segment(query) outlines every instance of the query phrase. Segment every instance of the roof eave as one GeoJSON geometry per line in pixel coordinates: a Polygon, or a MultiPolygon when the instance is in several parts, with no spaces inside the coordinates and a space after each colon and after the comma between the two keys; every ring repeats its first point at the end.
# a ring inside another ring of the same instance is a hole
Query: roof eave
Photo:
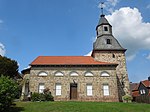
{"type": "Polygon", "coordinates": [[[32,66],[116,66],[114,67],[118,66],[118,64],[112,63],[108,64],[29,64],[32,66]]]}

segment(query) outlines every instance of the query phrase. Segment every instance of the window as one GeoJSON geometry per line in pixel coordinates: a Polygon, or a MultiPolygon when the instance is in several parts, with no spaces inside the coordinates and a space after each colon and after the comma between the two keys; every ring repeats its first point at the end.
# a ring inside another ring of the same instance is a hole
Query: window
{"type": "Polygon", "coordinates": [[[140,93],[143,94],[143,92],[144,91],[140,90],[140,93]]]}
{"type": "Polygon", "coordinates": [[[93,73],[89,72],[87,72],[86,71],[85,76],[93,76],[93,73]]]}
{"type": "Polygon", "coordinates": [[[106,39],[106,43],[109,44],[111,44],[111,39],[106,39]]]}
{"type": "Polygon", "coordinates": [[[70,76],[78,76],[78,73],[76,72],[72,72],[71,71],[70,76]]]}
{"type": "Polygon", "coordinates": [[[115,58],[115,54],[112,54],[112,58],[115,58]]]}
{"type": "Polygon", "coordinates": [[[146,93],[144,89],[140,90],[141,95],[142,94],[145,94],[146,93]]]}
{"type": "Polygon", "coordinates": [[[107,85],[103,85],[103,92],[104,96],[108,96],[109,94],[109,86],[107,85]]]}
{"type": "Polygon", "coordinates": [[[104,71],[104,72],[101,73],[101,76],[107,77],[110,76],[109,73],[104,71]]]}
{"type": "Polygon", "coordinates": [[[143,94],[145,94],[145,90],[143,88],[143,94]]]}
{"type": "Polygon", "coordinates": [[[92,84],[87,84],[87,96],[92,96],[92,84]]]}
{"type": "Polygon", "coordinates": [[[38,89],[39,93],[43,93],[44,89],[44,83],[39,83],[39,91],[38,89]]]}
{"type": "Polygon", "coordinates": [[[104,26],[104,31],[108,31],[108,27],[104,26]]]}
{"type": "Polygon", "coordinates": [[[56,84],[56,96],[62,95],[61,94],[61,84],[56,84]]]}
{"type": "Polygon", "coordinates": [[[47,73],[45,72],[39,72],[39,74],[37,75],[42,76],[47,76],[47,73]]]}
{"type": "Polygon", "coordinates": [[[55,72],[55,76],[62,76],[65,75],[61,72],[55,72]]]}

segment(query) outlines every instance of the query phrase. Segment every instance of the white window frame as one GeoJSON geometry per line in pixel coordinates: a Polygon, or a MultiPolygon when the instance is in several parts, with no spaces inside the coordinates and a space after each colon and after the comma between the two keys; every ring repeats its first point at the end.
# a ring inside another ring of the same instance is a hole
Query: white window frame
{"type": "Polygon", "coordinates": [[[93,89],[92,84],[87,84],[86,86],[87,96],[92,96],[93,94],[93,89]]]}
{"type": "Polygon", "coordinates": [[[110,95],[109,86],[108,84],[104,84],[103,87],[103,95],[105,96],[109,96],[110,95]]]}
{"type": "Polygon", "coordinates": [[[85,75],[86,77],[90,77],[94,76],[92,72],[86,72],[85,75]]]}
{"type": "Polygon", "coordinates": [[[110,75],[108,72],[104,71],[102,73],[101,71],[101,76],[104,77],[109,77],[110,75]]]}
{"type": "Polygon", "coordinates": [[[48,74],[46,72],[42,71],[38,73],[38,76],[47,76],[48,74]]]}
{"type": "Polygon", "coordinates": [[[38,90],[39,93],[43,93],[45,88],[45,84],[43,83],[39,83],[38,90]]]}
{"type": "Polygon", "coordinates": [[[61,94],[62,89],[62,85],[58,83],[58,85],[57,83],[55,87],[57,88],[55,90],[56,96],[60,96],[61,94]]]}
{"type": "Polygon", "coordinates": [[[62,72],[58,71],[54,73],[56,77],[57,76],[64,76],[64,74],[62,72]]]}
{"type": "Polygon", "coordinates": [[[143,94],[145,94],[145,89],[143,89],[143,94]]]}
{"type": "Polygon", "coordinates": [[[78,76],[78,73],[73,71],[73,72],[70,73],[70,76],[78,76]]]}
{"type": "Polygon", "coordinates": [[[143,92],[144,91],[140,90],[140,94],[143,94],[143,92]]]}

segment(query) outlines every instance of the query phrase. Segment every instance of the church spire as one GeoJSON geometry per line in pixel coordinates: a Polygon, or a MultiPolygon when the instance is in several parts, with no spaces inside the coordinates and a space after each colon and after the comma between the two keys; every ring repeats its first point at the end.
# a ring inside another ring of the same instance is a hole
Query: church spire
{"type": "MultiPolygon", "coordinates": [[[[106,19],[104,14],[103,13],[103,6],[101,9],[102,13],[99,20],[97,27],[96,25],[97,38],[95,42],[94,43],[93,47],[93,51],[98,50],[121,50],[125,51],[125,50],[119,43],[115,37],[113,36],[112,31],[112,27],[109,23],[107,19],[106,19]]],[[[103,5],[103,4],[104,3],[100,4],[103,5]]]]}
{"type": "Polygon", "coordinates": [[[96,28],[97,34],[97,38],[103,35],[107,34],[112,35],[112,27],[109,23],[105,17],[104,12],[103,14],[104,2],[101,2],[101,6],[100,4],[101,9],[101,13],[100,18],[98,24],[96,28]]]}
{"type": "Polygon", "coordinates": [[[105,17],[105,16],[103,13],[100,17],[98,24],[96,28],[97,33],[97,37],[107,34],[112,35],[112,27],[109,23],[105,17]]]}

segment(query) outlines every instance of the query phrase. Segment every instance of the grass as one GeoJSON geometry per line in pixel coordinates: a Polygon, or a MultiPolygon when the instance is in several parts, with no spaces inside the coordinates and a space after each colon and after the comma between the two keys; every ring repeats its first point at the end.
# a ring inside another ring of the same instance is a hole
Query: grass
{"type": "Polygon", "coordinates": [[[131,103],[110,103],[92,102],[81,102],[71,101],[69,102],[16,102],[16,106],[12,107],[9,111],[10,112],[150,112],[150,106],[149,104],[131,103]]]}

